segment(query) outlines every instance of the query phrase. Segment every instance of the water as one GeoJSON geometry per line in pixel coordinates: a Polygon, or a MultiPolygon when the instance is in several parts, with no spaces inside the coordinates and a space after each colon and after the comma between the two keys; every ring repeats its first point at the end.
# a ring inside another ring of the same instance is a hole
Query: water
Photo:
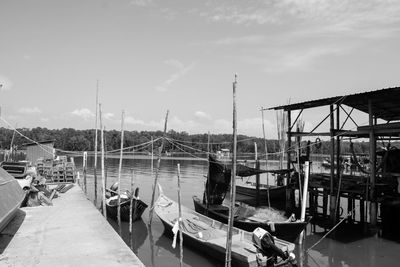
{"type": "MultiPolygon", "coordinates": [[[[340,241],[326,238],[307,253],[306,250],[316,243],[325,234],[324,230],[315,225],[315,233],[311,231],[314,226],[308,225],[305,240],[302,245],[297,244],[296,255],[300,267],[301,266],[400,266],[400,243],[395,242],[373,236],[367,237],[357,234],[348,234],[338,237],[340,241]]],[[[122,222],[122,238],[146,266],[160,267],[179,266],[179,246],[172,248],[172,239],[163,234],[164,228],[158,217],[154,213],[152,228],[148,228],[149,216],[149,208],[147,208],[140,221],[134,222],[132,239],[129,238],[128,223],[122,222]]],[[[177,164],[181,164],[181,198],[182,204],[193,209],[192,195],[202,196],[207,168],[207,161],[180,159],[162,159],[161,164],[159,182],[167,196],[177,201],[177,164]]],[[[122,164],[121,189],[126,190],[130,189],[131,174],[133,169],[135,186],[140,188],[139,197],[150,206],[153,185],[154,181],[151,175],[151,160],[144,158],[136,158],[134,159],[124,159],[122,164]]],[[[183,261],[185,266],[197,266],[201,267],[216,266],[224,266],[221,262],[213,259],[206,255],[196,252],[195,248],[184,246],[184,252],[183,261]]],[[[118,159],[108,159],[108,178],[107,183],[108,187],[118,179],[118,159]]],[[[93,170],[88,170],[87,182],[88,190],[88,195],[92,200],[94,195],[93,176],[93,170]]],[[[75,164],[82,175],[82,163],[81,158],[75,158],[75,164]]],[[[99,169],[98,174],[98,200],[101,195],[100,190],[101,182],[99,169]]],[[[118,231],[118,227],[115,221],[109,220],[110,224],[118,231]]],[[[92,167],[93,159],[89,159],[88,165],[92,167]]],[[[156,166],[156,159],[154,165],[154,171],[156,166]]]]}

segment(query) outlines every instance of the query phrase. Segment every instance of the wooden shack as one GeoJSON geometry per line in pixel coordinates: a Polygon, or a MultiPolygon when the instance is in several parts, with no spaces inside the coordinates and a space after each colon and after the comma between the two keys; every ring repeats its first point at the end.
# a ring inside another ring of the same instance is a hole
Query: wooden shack
{"type": "MultiPolygon", "coordinates": [[[[383,167],[377,165],[377,140],[385,144],[389,152],[391,143],[400,139],[400,86],[361,93],[320,99],[268,108],[268,110],[284,110],[287,114],[287,123],[288,127],[287,136],[288,143],[287,158],[287,166],[289,170],[295,161],[296,150],[293,145],[299,135],[304,138],[316,137],[327,138],[330,142],[330,173],[324,174],[310,174],[310,212],[315,215],[319,204],[318,197],[323,197],[323,213],[330,218],[331,226],[336,224],[340,216],[338,210],[340,206],[340,199],[347,198],[348,211],[354,211],[356,207],[360,210],[358,216],[362,222],[369,222],[373,229],[377,225],[379,204],[385,196],[392,194],[396,195],[393,185],[397,184],[397,180],[400,176],[400,166],[389,167],[387,162],[383,167]],[[341,141],[361,139],[369,141],[368,171],[360,175],[344,174],[339,163],[343,158],[341,154],[341,141]],[[327,106],[327,114],[321,114],[321,121],[309,132],[299,132],[294,129],[297,121],[305,109],[309,109],[327,106]],[[368,115],[368,124],[362,125],[352,114],[354,109],[368,115]],[[328,121],[330,126],[328,131],[317,131],[324,121],[328,121]],[[294,110],[298,116],[293,120],[294,110]]],[[[386,156],[382,156],[384,161],[386,156]]]]}
{"type": "Polygon", "coordinates": [[[26,150],[27,160],[34,164],[36,163],[37,159],[41,158],[44,160],[49,159],[53,160],[54,156],[55,156],[54,147],[54,141],[52,140],[48,140],[46,141],[45,141],[29,143],[23,144],[26,148],[26,150]]]}

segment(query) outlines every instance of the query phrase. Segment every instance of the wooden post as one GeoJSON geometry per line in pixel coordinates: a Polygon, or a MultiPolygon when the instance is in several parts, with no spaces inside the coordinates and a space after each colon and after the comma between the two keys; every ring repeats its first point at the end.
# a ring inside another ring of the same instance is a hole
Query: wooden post
{"type": "Polygon", "coordinates": [[[162,153],[164,146],[165,136],[166,138],[167,124],[169,111],[167,109],[167,111],[165,119],[163,136],[162,140],[161,145],[159,148],[158,158],[157,162],[156,175],[154,180],[152,196],[150,209],[149,216],[149,225],[151,225],[152,221],[154,206],[155,197],[155,193],[157,186],[158,178],[160,167],[162,153]]]}
{"type": "Polygon", "coordinates": [[[335,211],[335,218],[336,216],[335,222],[339,220],[339,216],[340,198],[340,186],[342,175],[340,157],[340,148],[341,150],[340,136],[338,135],[340,128],[340,104],[336,104],[336,129],[337,131],[335,135],[336,135],[336,175],[335,180],[337,181],[336,184],[337,191],[336,196],[335,211]]]}
{"type": "Polygon", "coordinates": [[[335,133],[334,126],[334,112],[333,105],[330,105],[330,135],[331,151],[330,155],[331,163],[330,184],[330,204],[329,208],[330,212],[330,218],[331,224],[332,226],[336,224],[336,216],[335,212],[336,202],[336,197],[334,193],[335,179],[335,141],[334,137],[335,133]]]}
{"type": "MultiPolygon", "coordinates": [[[[301,213],[301,221],[304,222],[305,220],[305,216],[307,201],[308,185],[310,170],[310,165],[309,161],[306,161],[305,164],[305,172],[304,183],[302,200],[301,213]]],[[[304,232],[303,230],[299,239],[299,242],[302,243],[302,241],[304,232]]]]}
{"type": "Polygon", "coordinates": [[[237,125],[236,102],[236,92],[237,80],[237,76],[235,73],[235,80],[233,84],[233,146],[232,151],[233,149],[232,165],[231,178],[230,203],[228,223],[228,229],[226,245],[226,250],[225,267],[231,267],[231,255],[232,237],[233,219],[235,203],[236,189],[236,160],[237,138],[237,125]]]}
{"type": "Polygon", "coordinates": [[[153,136],[151,136],[151,178],[153,175],[153,171],[154,165],[153,167],[154,155],[154,145],[153,136]]]}
{"type": "Polygon", "coordinates": [[[99,108],[101,135],[101,168],[102,188],[102,204],[103,214],[105,218],[107,218],[106,203],[106,198],[105,191],[106,193],[105,175],[104,156],[104,129],[102,123],[102,115],[101,104],[99,104],[99,108]]]}
{"type": "Polygon", "coordinates": [[[87,193],[87,175],[86,177],[87,171],[87,152],[85,152],[87,151],[83,152],[83,168],[84,184],[84,191],[86,195],[87,193]]]}
{"type": "Polygon", "coordinates": [[[183,243],[182,224],[182,220],[181,201],[181,196],[180,177],[180,164],[177,164],[178,174],[178,197],[179,215],[178,222],[179,229],[178,227],[180,242],[180,266],[183,266],[183,243]]]}
{"type": "MultiPolygon", "coordinates": [[[[256,205],[257,207],[260,206],[260,174],[256,174],[256,205]]],[[[260,169],[260,163],[258,159],[256,159],[255,169],[260,169]]],[[[269,188],[267,192],[268,193],[267,197],[268,205],[270,206],[269,192],[269,188]]]]}
{"type": "Polygon", "coordinates": [[[123,109],[121,119],[121,138],[120,157],[119,162],[118,181],[118,190],[117,215],[118,221],[119,233],[121,236],[121,212],[120,201],[121,189],[121,176],[122,166],[123,152],[124,132],[124,117],[125,113],[123,109]]]}
{"type": "Polygon", "coordinates": [[[94,195],[94,204],[97,208],[97,155],[98,137],[97,133],[98,129],[98,124],[97,126],[98,118],[98,91],[99,83],[97,79],[96,100],[96,109],[95,124],[95,128],[94,153],[94,195]]]}
{"type": "Polygon", "coordinates": [[[374,125],[374,116],[372,106],[372,100],[368,100],[369,117],[369,121],[370,131],[369,136],[370,152],[369,150],[370,158],[370,194],[369,198],[370,202],[370,222],[373,229],[377,226],[377,211],[376,194],[375,190],[376,168],[376,139],[373,127],[374,125]]]}
{"type": "MultiPolygon", "coordinates": [[[[207,177],[207,181],[205,190],[205,194],[206,210],[206,216],[208,213],[209,206],[210,192],[210,176],[208,171],[207,177]]],[[[210,147],[210,132],[208,132],[207,149],[207,161],[209,167],[209,163],[210,147]]]]}
{"type": "Polygon", "coordinates": [[[132,235],[133,225],[132,227],[133,215],[133,208],[134,190],[134,173],[133,169],[131,169],[131,173],[130,188],[131,195],[130,202],[130,208],[129,225],[129,231],[130,235],[132,235]]]}
{"type": "Polygon", "coordinates": [[[287,124],[288,126],[287,139],[288,144],[287,149],[287,170],[288,170],[286,178],[286,183],[285,181],[286,187],[286,212],[292,212],[292,204],[291,193],[292,189],[290,188],[289,187],[290,170],[291,164],[291,153],[292,149],[291,138],[291,110],[287,110],[287,124]]]}

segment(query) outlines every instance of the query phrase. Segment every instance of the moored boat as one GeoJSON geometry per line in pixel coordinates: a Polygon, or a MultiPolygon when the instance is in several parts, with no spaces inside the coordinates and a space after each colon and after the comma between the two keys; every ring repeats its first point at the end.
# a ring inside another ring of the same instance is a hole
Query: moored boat
{"type": "MultiPolygon", "coordinates": [[[[131,212],[132,207],[132,222],[140,219],[143,213],[148,206],[148,205],[138,198],[138,189],[137,187],[134,195],[128,192],[121,193],[120,198],[120,212],[122,221],[129,221],[130,216],[131,212]],[[133,199],[131,208],[131,198],[133,199]]],[[[108,188],[107,190],[111,195],[106,200],[106,204],[107,216],[111,218],[116,220],[118,215],[118,195],[114,186],[114,190],[108,188]]]]}
{"type": "Polygon", "coordinates": [[[5,169],[0,168],[0,233],[8,223],[12,220],[25,197],[25,195],[23,191],[19,185],[16,179],[4,170],[5,169]]]}
{"type": "MultiPolygon", "coordinates": [[[[292,217],[290,218],[286,218],[277,215],[267,209],[249,207],[245,205],[236,205],[235,214],[233,223],[235,227],[248,231],[253,231],[257,228],[260,227],[266,230],[275,236],[290,242],[294,242],[307,225],[309,220],[304,221],[297,220],[292,217]]],[[[210,205],[208,208],[197,196],[193,196],[193,199],[195,210],[200,213],[223,223],[228,223],[229,208],[224,205],[210,205]]]]}
{"type": "MultiPolygon", "coordinates": [[[[220,260],[225,259],[227,234],[227,225],[212,219],[186,207],[181,206],[182,234],[183,234],[184,244],[195,248],[199,251],[220,260]]],[[[253,233],[235,228],[232,229],[232,245],[231,250],[232,266],[258,266],[258,261],[260,256],[260,252],[253,240],[253,233]]],[[[179,208],[177,203],[164,195],[160,186],[160,194],[153,209],[165,227],[165,233],[172,233],[172,229],[179,218],[179,208]]],[[[294,249],[294,244],[280,239],[274,239],[274,245],[282,254],[285,259],[279,258],[274,264],[279,262],[283,264],[293,260],[292,256],[288,256],[294,249]]]]}

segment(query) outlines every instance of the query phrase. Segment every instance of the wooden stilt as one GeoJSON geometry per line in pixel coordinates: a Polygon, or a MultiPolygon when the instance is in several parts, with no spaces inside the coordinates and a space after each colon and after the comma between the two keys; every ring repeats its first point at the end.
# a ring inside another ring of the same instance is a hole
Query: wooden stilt
{"type": "Polygon", "coordinates": [[[97,208],[97,161],[98,147],[97,149],[98,143],[98,124],[97,126],[98,120],[98,93],[99,83],[97,79],[96,96],[96,109],[95,124],[95,128],[94,153],[94,204],[97,208]]]}
{"type": "Polygon", "coordinates": [[[131,170],[131,174],[130,187],[130,191],[132,195],[130,201],[130,208],[129,225],[129,231],[130,235],[132,235],[132,231],[133,229],[132,225],[133,217],[133,209],[134,191],[134,172],[132,168],[131,170]]]}
{"type": "Polygon", "coordinates": [[[121,117],[121,138],[120,157],[119,161],[118,178],[118,194],[117,211],[118,225],[119,231],[120,236],[121,234],[121,205],[120,207],[121,199],[120,197],[121,193],[121,174],[122,168],[123,152],[124,132],[124,121],[125,113],[123,109],[121,117]]]}
{"type": "Polygon", "coordinates": [[[84,186],[84,191],[86,195],[87,193],[87,174],[86,176],[87,172],[87,152],[85,152],[87,151],[83,152],[83,170],[84,186]]]}
{"type": "Polygon", "coordinates": [[[105,175],[104,156],[104,129],[102,123],[102,115],[101,104],[99,104],[99,113],[101,133],[101,168],[102,188],[102,204],[103,214],[105,218],[107,218],[106,203],[106,198],[105,191],[106,193],[105,175]]]}
{"type": "Polygon", "coordinates": [[[235,75],[235,80],[233,84],[233,146],[232,151],[233,149],[232,166],[231,178],[230,203],[228,223],[228,231],[226,245],[226,250],[225,267],[231,267],[231,256],[232,236],[233,220],[234,210],[236,191],[236,185],[235,187],[236,179],[236,159],[237,137],[237,128],[236,99],[236,95],[237,75],[235,75]]]}
{"type": "Polygon", "coordinates": [[[158,178],[160,167],[162,153],[164,146],[165,136],[166,138],[167,124],[169,111],[167,110],[166,116],[165,119],[163,136],[162,140],[161,145],[159,148],[158,158],[157,162],[156,175],[154,181],[153,187],[152,196],[149,215],[149,225],[151,225],[152,221],[154,206],[155,197],[155,193],[157,186],[158,178]]]}
{"type": "Polygon", "coordinates": [[[182,220],[181,201],[181,196],[180,177],[180,164],[177,164],[178,174],[178,200],[179,212],[179,216],[178,221],[179,221],[178,225],[179,227],[178,232],[179,230],[180,246],[180,266],[182,267],[183,265],[183,243],[182,224],[182,220]]]}

